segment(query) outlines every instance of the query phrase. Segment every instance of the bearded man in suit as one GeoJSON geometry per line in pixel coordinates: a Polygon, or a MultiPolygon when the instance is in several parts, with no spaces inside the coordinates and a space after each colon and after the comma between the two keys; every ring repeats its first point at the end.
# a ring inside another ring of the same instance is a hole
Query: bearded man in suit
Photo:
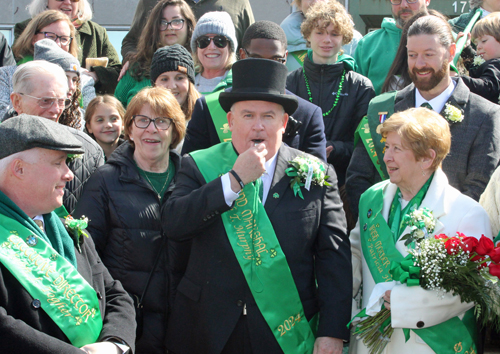
{"type": "Polygon", "coordinates": [[[178,285],[167,332],[167,346],[174,354],[193,353],[342,353],[342,343],[349,335],[346,325],[349,320],[352,283],[349,242],[346,233],[346,225],[333,168],[312,156],[289,147],[281,142],[289,116],[297,107],[297,99],[285,93],[287,67],[275,61],[263,59],[244,59],[233,65],[233,91],[221,93],[219,101],[225,111],[232,134],[232,142],[221,143],[208,149],[193,152],[183,160],[175,190],[163,211],[164,227],[170,239],[192,243],[190,249],[179,251],[172,257],[172,269],[183,276],[178,285]],[[304,160],[301,168],[309,178],[295,177],[296,171],[289,163],[296,158],[304,160]],[[301,181],[291,189],[290,182],[295,178],[301,181]]]}
{"type": "Polygon", "coordinates": [[[347,171],[346,188],[349,203],[353,213],[358,214],[358,205],[361,194],[374,184],[388,178],[383,160],[385,141],[376,131],[379,124],[393,113],[403,111],[409,108],[422,106],[438,112],[449,122],[452,139],[450,153],[441,166],[451,185],[461,192],[477,201],[484,190],[500,159],[500,111],[497,105],[471,92],[460,77],[450,77],[450,64],[453,60],[456,49],[450,25],[445,21],[434,16],[426,16],[415,21],[408,31],[408,70],[413,83],[400,91],[383,94],[372,99],[369,106],[366,121],[362,121],[358,130],[360,138],[356,146],[347,171]]]}

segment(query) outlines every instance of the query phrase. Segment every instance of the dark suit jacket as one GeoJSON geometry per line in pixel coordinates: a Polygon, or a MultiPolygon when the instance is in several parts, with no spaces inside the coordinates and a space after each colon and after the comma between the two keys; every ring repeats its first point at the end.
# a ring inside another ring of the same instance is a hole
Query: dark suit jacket
{"type": "MultiPolygon", "coordinates": [[[[287,90],[287,94],[293,95],[298,98],[299,103],[298,107],[292,116],[298,121],[302,123],[298,130],[297,134],[293,133],[288,135],[288,128],[282,141],[289,146],[294,148],[312,154],[326,162],[326,141],[324,131],[324,124],[321,109],[317,106],[295,95],[291,92],[287,90]]],[[[214,124],[204,97],[200,97],[197,101],[190,121],[188,125],[182,150],[182,154],[188,153],[194,151],[207,148],[220,143],[214,124]]]]}
{"type": "MultiPolygon", "coordinates": [[[[450,184],[464,194],[478,201],[496,167],[498,166],[500,158],[500,111],[499,106],[471,92],[460,78],[452,78],[458,83],[448,101],[453,105],[462,109],[464,113],[464,121],[457,123],[451,123],[450,128],[452,139],[450,153],[443,161],[442,168],[448,178],[450,184]]],[[[362,142],[359,140],[347,171],[346,190],[351,209],[357,216],[359,199],[362,193],[381,179],[372,162],[362,142]]],[[[413,84],[398,92],[395,101],[395,112],[402,111],[415,106],[415,88],[413,84]]]]}
{"type": "MultiPolygon", "coordinates": [[[[62,331],[42,309],[33,307],[33,298],[10,272],[0,263],[0,341],[2,353],[17,354],[26,354],[30,353],[43,354],[82,354],[81,350],[71,345],[68,339],[62,331]]],[[[78,272],[96,290],[103,323],[103,328],[97,342],[113,338],[118,338],[126,342],[133,352],[135,345],[135,311],[131,299],[123,288],[120,282],[113,279],[97,255],[94,244],[91,237],[84,239],[81,254],[75,248],[78,272]]]]}
{"type": "MultiPolygon", "coordinates": [[[[254,353],[283,353],[256,305],[253,297],[229,242],[220,215],[230,209],[225,202],[220,178],[206,183],[192,158],[184,157],[175,190],[163,210],[164,227],[169,238],[179,241],[192,240],[191,252],[179,252],[172,260],[174,269],[185,268],[184,275],[178,286],[175,300],[167,329],[167,348],[177,354],[208,353],[220,353],[232,332],[246,303],[248,327],[254,353]]],[[[350,334],[346,326],[350,318],[352,284],[350,243],[346,235],[346,222],[338,192],[336,176],[332,166],[328,166],[327,173],[331,186],[326,187],[313,186],[309,191],[303,190],[304,200],[295,196],[289,185],[290,179],[285,173],[289,161],[302,153],[283,144],[279,150],[275,172],[265,208],[287,259],[308,320],[320,310],[320,321],[317,335],[347,339],[350,334]],[[280,197],[273,197],[276,192],[280,197]]],[[[278,297],[276,307],[281,302],[278,297]]]]}

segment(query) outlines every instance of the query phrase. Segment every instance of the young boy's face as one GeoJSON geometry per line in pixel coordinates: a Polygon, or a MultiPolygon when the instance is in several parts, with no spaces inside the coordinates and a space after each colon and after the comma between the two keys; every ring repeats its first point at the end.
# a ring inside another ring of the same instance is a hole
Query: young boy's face
{"type": "Polygon", "coordinates": [[[500,58],[500,44],[493,36],[489,35],[485,35],[476,39],[477,49],[477,54],[482,56],[484,60],[488,60],[496,58],[500,58]]]}
{"type": "Polygon", "coordinates": [[[313,61],[318,64],[332,64],[336,62],[338,53],[341,48],[343,40],[343,35],[339,34],[338,29],[333,24],[329,24],[326,28],[323,28],[323,24],[321,22],[318,27],[314,28],[311,33],[309,40],[311,44],[311,48],[313,52],[313,61]]]}

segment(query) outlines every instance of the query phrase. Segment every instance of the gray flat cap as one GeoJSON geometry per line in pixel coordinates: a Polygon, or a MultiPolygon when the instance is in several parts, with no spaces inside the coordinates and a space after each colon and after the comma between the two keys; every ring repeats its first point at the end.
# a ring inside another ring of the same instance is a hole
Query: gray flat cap
{"type": "Polygon", "coordinates": [[[70,154],[84,154],[81,142],[72,134],[66,126],[54,122],[48,119],[25,114],[20,115],[9,119],[0,124],[0,160],[13,154],[35,148],[42,148],[52,150],[64,151],[70,154]]]}

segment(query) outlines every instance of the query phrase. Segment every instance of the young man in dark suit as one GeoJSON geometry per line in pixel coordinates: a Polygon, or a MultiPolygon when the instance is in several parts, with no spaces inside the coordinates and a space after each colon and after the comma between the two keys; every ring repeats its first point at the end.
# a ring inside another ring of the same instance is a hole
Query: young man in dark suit
{"type": "MultiPolygon", "coordinates": [[[[413,83],[397,93],[393,99],[389,100],[387,106],[374,111],[375,124],[370,125],[371,138],[377,149],[377,144],[382,144],[378,156],[371,156],[360,138],[356,146],[347,171],[346,188],[349,203],[353,212],[357,215],[359,199],[362,193],[381,180],[385,170],[383,163],[383,144],[380,137],[371,126],[376,127],[381,116],[391,111],[398,112],[414,107],[424,106],[438,112],[449,121],[452,138],[451,150],[442,167],[448,178],[450,185],[477,201],[484,190],[500,159],[500,111],[497,105],[471,92],[461,78],[450,77],[450,66],[455,54],[455,46],[450,25],[446,22],[434,16],[426,16],[417,20],[408,30],[408,69],[413,83]]],[[[367,114],[375,100],[380,100],[384,95],[379,95],[371,101],[367,114]]]]}
{"type": "MultiPolygon", "coordinates": [[[[289,146],[311,154],[326,162],[326,141],[324,131],[324,124],[321,109],[317,106],[287,91],[287,94],[297,97],[298,107],[289,121],[282,140],[289,146]]],[[[286,36],[280,26],[270,21],[258,21],[249,27],[245,33],[239,55],[241,59],[252,57],[274,60],[284,65],[288,54],[286,36]]],[[[192,117],[187,130],[182,152],[187,153],[212,146],[222,141],[220,134],[221,127],[215,126],[212,114],[212,109],[207,103],[207,97],[201,97],[196,103],[192,117]]],[[[225,122],[225,115],[220,109],[221,120],[225,122]]],[[[218,92],[211,95],[218,95],[218,92]]],[[[260,77],[258,73],[253,73],[260,77]]]]}
{"type": "Polygon", "coordinates": [[[163,211],[165,229],[168,237],[177,241],[191,242],[191,248],[177,253],[172,257],[172,269],[181,274],[167,330],[167,348],[175,354],[202,353],[212,354],[227,353],[290,353],[341,354],[343,341],[350,336],[346,324],[350,318],[352,285],[350,244],[346,234],[346,224],[334,169],[310,155],[286,146],[282,141],[288,119],[297,107],[297,98],[285,93],[286,67],[275,61],[263,59],[244,59],[233,65],[233,91],[220,93],[219,102],[227,114],[228,126],[232,133],[232,141],[219,144],[207,149],[194,152],[184,158],[175,189],[163,211]],[[298,158],[305,163],[300,169],[311,178],[295,177],[299,184],[293,189],[289,183],[295,178],[291,161],[298,158]]]}

